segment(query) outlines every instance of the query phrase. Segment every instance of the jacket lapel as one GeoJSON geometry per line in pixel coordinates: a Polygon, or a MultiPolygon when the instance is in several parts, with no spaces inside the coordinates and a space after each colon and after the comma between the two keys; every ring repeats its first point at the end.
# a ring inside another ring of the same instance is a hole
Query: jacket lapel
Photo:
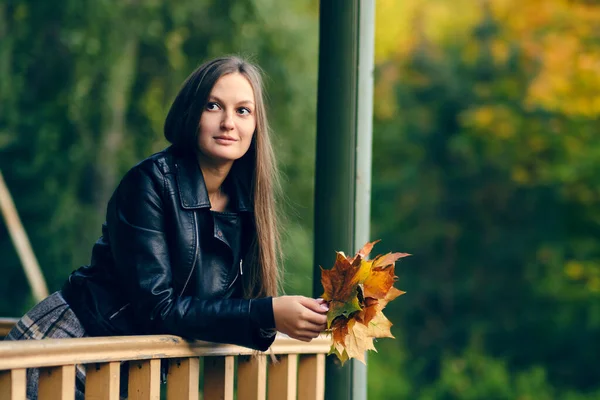
{"type": "Polygon", "coordinates": [[[203,176],[197,161],[192,156],[182,156],[177,158],[176,164],[177,172],[177,182],[180,200],[182,208],[187,209],[194,209],[210,207],[208,195],[203,176]]]}

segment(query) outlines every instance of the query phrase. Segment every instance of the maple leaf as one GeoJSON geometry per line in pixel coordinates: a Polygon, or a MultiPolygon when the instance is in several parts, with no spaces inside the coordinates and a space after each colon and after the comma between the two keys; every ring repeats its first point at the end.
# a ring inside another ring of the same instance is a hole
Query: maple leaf
{"type": "Polygon", "coordinates": [[[325,270],[322,268],[321,280],[324,291],[322,298],[327,301],[347,299],[351,295],[354,290],[354,288],[351,282],[355,274],[355,269],[348,261],[343,252],[336,252],[336,260],[333,268],[329,270],[325,270]]]}
{"type": "Polygon", "coordinates": [[[383,299],[391,288],[395,282],[394,267],[392,266],[382,268],[372,268],[371,272],[364,282],[363,287],[363,292],[365,297],[369,297],[377,299],[383,299]]]}
{"type": "Polygon", "coordinates": [[[362,310],[358,297],[358,286],[359,282],[356,276],[361,268],[353,266],[345,256],[343,252],[337,252],[336,261],[332,270],[325,270],[321,267],[322,273],[321,281],[324,288],[324,292],[321,297],[325,300],[329,302],[329,311],[327,315],[327,326],[329,329],[334,319],[340,316],[348,317],[353,313],[362,310]]]}
{"type": "Polygon", "coordinates": [[[365,364],[365,360],[364,356],[366,351],[371,350],[376,350],[374,346],[372,337],[369,336],[369,328],[353,319],[348,321],[348,330],[349,332],[345,339],[345,350],[347,353],[349,358],[356,358],[365,364]]]}
{"type": "Polygon", "coordinates": [[[333,346],[329,354],[333,354],[337,356],[341,363],[343,365],[349,358],[347,351],[342,347],[342,348],[341,352],[336,349],[338,348],[333,348],[333,346]]]}
{"type": "Polygon", "coordinates": [[[398,297],[399,296],[405,294],[406,292],[400,290],[394,287],[392,287],[384,299],[380,299],[378,302],[380,305],[382,310],[390,301],[391,301],[398,297]]]}
{"type": "Polygon", "coordinates": [[[366,243],[349,262],[352,264],[358,259],[362,260],[368,256],[372,250],[375,244],[376,244],[381,240],[377,240],[375,241],[366,243]]]}
{"type": "Polygon", "coordinates": [[[410,255],[406,253],[389,253],[385,255],[377,257],[373,260],[370,273],[364,281],[364,296],[380,299],[384,298],[393,285],[396,279],[394,272],[394,263],[400,258],[410,255]]]}
{"type": "Polygon", "coordinates": [[[408,256],[408,253],[391,253],[376,256],[372,261],[364,259],[369,255],[377,241],[365,244],[352,258],[346,257],[343,252],[337,252],[334,266],[329,270],[322,269],[321,279],[324,290],[322,298],[328,302],[327,327],[331,329],[333,341],[329,354],[335,354],[342,364],[350,358],[355,358],[365,363],[364,355],[367,350],[375,350],[373,338],[394,338],[390,330],[392,323],[384,315],[382,311],[388,303],[404,293],[393,286],[397,279],[395,275],[395,264],[398,259],[408,256]]]}
{"type": "Polygon", "coordinates": [[[345,338],[348,333],[348,319],[343,317],[338,317],[335,321],[332,327],[332,331],[334,343],[338,343],[344,346],[345,342],[345,338]]]}
{"type": "Polygon", "coordinates": [[[332,300],[329,304],[329,310],[327,314],[327,327],[330,328],[332,323],[336,318],[341,317],[348,317],[357,312],[361,311],[362,309],[360,302],[358,298],[358,292],[354,291],[356,292],[350,299],[345,301],[337,300],[332,300]]]}
{"type": "Polygon", "coordinates": [[[385,317],[381,310],[378,310],[374,317],[370,321],[367,326],[367,333],[369,337],[376,338],[395,338],[392,334],[390,329],[392,325],[391,321],[385,317]]]}
{"type": "Polygon", "coordinates": [[[361,311],[357,316],[357,320],[366,325],[374,318],[378,311],[380,311],[379,305],[379,301],[373,298],[367,297],[364,302],[364,307],[361,311]]]}

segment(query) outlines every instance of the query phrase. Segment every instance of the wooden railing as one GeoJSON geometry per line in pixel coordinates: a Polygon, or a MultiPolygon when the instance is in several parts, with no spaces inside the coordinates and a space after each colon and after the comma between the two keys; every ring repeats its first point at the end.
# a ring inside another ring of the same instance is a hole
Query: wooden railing
{"type": "Polygon", "coordinates": [[[0,318],[0,340],[2,340],[8,333],[16,323],[18,319],[12,318],[0,318]]]}
{"type": "Polygon", "coordinates": [[[55,339],[0,342],[0,400],[24,400],[26,388],[26,368],[40,368],[39,400],[49,399],[74,400],[76,364],[86,366],[85,399],[119,400],[120,369],[125,367],[124,361],[129,361],[128,394],[130,399],[161,400],[161,390],[168,400],[257,399],[277,399],[320,400],[324,399],[325,357],[331,342],[330,338],[320,337],[309,343],[279,336],[268,353],[257,353],[243,347],[196,341],[188,341],[176,336],[130,336],[71,339],[55,339]],[[165,383],[161,384],[161,362],[165,358],[169,365],[165,383]]]}

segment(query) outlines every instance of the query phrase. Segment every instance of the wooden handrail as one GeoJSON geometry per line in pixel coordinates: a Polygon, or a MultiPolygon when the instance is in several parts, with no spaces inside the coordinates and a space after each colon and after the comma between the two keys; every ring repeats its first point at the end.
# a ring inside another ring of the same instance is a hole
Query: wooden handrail
{"type": "Polygon", "coordinates": [[[201,392],[205,400],[215,399],[234,400],[236,389],[238,400],[324,400],[325,356],[331,346],[331,338],[322,336],[307,344],[284,336],[278,336],[268,352],[261,353],[239,346],[187,340],[176,336],[136,336],[10,341],[0,342],[0,399],[25,399],[27,384],[27,369],[39,367],[39,398],[73,399],[77,364],[86,369],[85,398],[115,400],[119,399],[121,367],[128,366],[128,391],[130,399],[161,399],[161,359],[167,359],[169,365],[166,386],[167,400],[198,400],[201,392]],[[268,353],[279,356],[279,363],[268,362],[268,353]],[[129,365],[120,363],[128,360],[129,365]],[[202,386],[200,376],[204,377],[202,386]]]}
{"type": "MultiPolygon", "coordinates": [[[[177,336],[163,335],[150,335],[148,336],[90,337],[75,339],[53,339],[18,341],[6,341],[0,342],[0,370],[23,368],[58,366],[73,364],[86,364],[102,362],[194,357],[252,355],[254,351],[245,347],[199,341],[189,341],[177,336]]],[[[331,338],[326,336],[319,337],[308,343],[282,336],[277,338],[270,348],[274,355],[283,354],[325,354],[329,351],[331,344],[331,338]]]]}
{"type": "Polygon", "coordinates": [[[17,323],[18,319],[14,318],[0,318],[0,340],[6,336],[14,326],[17,323]]]}

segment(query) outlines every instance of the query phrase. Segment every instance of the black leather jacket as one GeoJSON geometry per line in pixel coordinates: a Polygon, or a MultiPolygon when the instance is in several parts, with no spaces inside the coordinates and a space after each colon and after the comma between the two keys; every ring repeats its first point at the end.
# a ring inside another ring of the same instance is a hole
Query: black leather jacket
{"type": "MultiPolygon", "coordinates": [[[[236,344],[265,351],[274,339],[274,322],[271,298],[241,299],[241,260],[234,260],[232,252],[227,246],[215,247],[216,236],[207,192],[201,171],[195,158],[179,154],[170,147],[141,162],[129,171],[118,186],[108,205],[106,222],[102,230],[103,235],[94,246],[90,265],[81,268],[72,273],[62,290],[63,295],[90,336],[141,334],[174,334],[188,338],[236,344]]],[[[240,259],[247,252],[256,232],[248,190],[231,173],[227,180],[231,204],[241,218],[240,259]]]]}

